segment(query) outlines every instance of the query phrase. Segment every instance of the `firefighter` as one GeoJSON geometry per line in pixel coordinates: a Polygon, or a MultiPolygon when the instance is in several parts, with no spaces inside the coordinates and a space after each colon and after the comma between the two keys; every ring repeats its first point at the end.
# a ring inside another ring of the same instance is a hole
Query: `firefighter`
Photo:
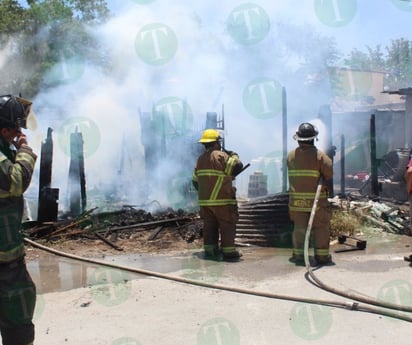
{"type": "Polygon", "coordinates": [[[239,216],[237,207],[236,190],[232,184],[235,177],[242,169],[243,165],[238,156],[235,152],[222,150],[221,139],[218,129],[206,129],[203,133],[201,138],[198,142],[204,145],[205,151],[199,156],[193,173],[192,182],[194,187],[198,192],[198,203],[200,207],[200,217],[204,220],[203,235],[204,254],[206,259],[212,259],[219,260],[221,254],[224,261],[238,261],[242,254],[236,250],[235,245],[236,224],[239,216]],[[219,233],[221,247],[219,251],[219,233]]]}
{"type": "Polygon", "coordinates": [[[24,258],[25,254],[24,242],[20,232],[24,205],[23,194],[30,184],[37,156],[28,145],[26,136],[22,133],[21,128],[26,128],[26,121],[31,109],[31,102],[19,97],[4,94],[0,99],[0,329],[3,345],[24,345],[33,344],[34,338],[34,326],[32,322],[36,299],[36,288],[27,270],[24,258]]]}
{"type": "Polygon", "coordinates": [[[312,229],[314,244],[314,251],[316,264],[321,265],[332,264],[332,258],[329,252],[331,209],[328,199],[328,191],[330,190],[333,176],[333,163],[329,156],[314,145],[314,141],[318,135],[318,131],[316,127],[310,123],[302,123],[293,137],[298,143],[298,147],[289,152],[287,159],[289,186],[289,212],[291,220],[294,224],[292,239],[293,241],[293,252],[291,261],[299,265],[304,264],[304,240],[318,184],[321,180],[322,187],[318,205],[313,222],[312,229]]]}

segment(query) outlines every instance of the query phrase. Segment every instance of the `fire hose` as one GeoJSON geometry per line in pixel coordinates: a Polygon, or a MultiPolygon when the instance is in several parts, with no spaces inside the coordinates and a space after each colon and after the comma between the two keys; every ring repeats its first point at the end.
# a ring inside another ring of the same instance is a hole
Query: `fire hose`
{"type": "MultiPolygon", "coordinates": [[[[181,283],[208,288],[268,298],[286,300],[304,303],[321,305],[349,310],[365,312],[382,315],[410,322],[412,322],[412,317],[404,313],[397,313],[391,310],[383,310],[380,308],[369,305],[361,305],[352,301],[341,301],[322,299],[301,297],[253,290],[219,284],[214,284],[181,277],[133,267],[122,265],[112,263],[96,259],[83,257],[57,250],[38,243],[27,238],[23,238],[25,242],[37,248],[56,255],[79,261],[126,271],[134,273],[181,283]]],[[[308,265],[307,268],[313,279],[314,275],[308,265]]],[[[320,286],[324,285],[318,279],[317,281],[320,286]]],[[[305,260],[307,260],[307,250],[305,253],[305,260]]]]}
{"type": "MultiPolygon", "coordinates": [[[[304,249],[304,260],[306,269],[311,279],[316,283],[315,285],[325,290],[334,294],[371,305],[384,308],[406,312],[412,312],[412,306],[402,306],[402,305],[378,300],[361,294],[353,290],[347,291],[340,290],[326,284],[321,281],[314,273],[311,267],[309,260],[309,243],[311,231],[322,187],[322,180],[320,180],[317,187],[314,202],[311,211],[305,236],[304,249]]],[[[355,310],[360,306],[356,305],[355,310]]]]}

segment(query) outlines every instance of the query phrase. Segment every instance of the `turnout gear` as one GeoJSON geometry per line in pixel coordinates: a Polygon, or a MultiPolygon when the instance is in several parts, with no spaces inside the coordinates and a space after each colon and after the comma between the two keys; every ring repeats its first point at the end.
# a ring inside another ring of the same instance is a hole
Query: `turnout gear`
{"type": "Polygon", "coordinates": [[[299,127],[293,138],[298,141],[309,141],[315,139],[318,135],[318,130],[315,126],[310,123],[302,123],[299,127]]]}
{"type": "MultiPolygon", "coordinates": [[[[315,197],[317,186],[320,179],[324,180],[312,228],[315,256],[319,261],[326,262],[330,262],[329,251],[331,208],[328,199],[328,182],[333,178],[333,164],[331,159],[323,152],[315,147],[312,143],[308,143],[299,139],[299,147],[289,152],[287,159],[289,186],[289,211],[290,217],[294,224],[293,239],[293,256],[300,258],[303,256],[305,235],[315,197]]],[[[302,124],[296,133],[302,136],[312,137],[318,132],[309,126],[302,124]]]]}
{"type": "Polygon", "coordinates": [[[203,133],[201,139],[197,142],[202,143],[210,143],[218,141],[222,139],[218,130],[214,129],[206,129],[203,133]]]}
{"type": "MultiPolygon", "coordinates": [[[[194,186],[198,191],[198,203],[200,207],[200,217],[204,220],[203,235],[203,239],[205,254],[206,257],[216,257],[216,253],[219,246],[219,234],[223,259],[226,260],[240,259],[240,255],[237,251],[235,247],[236,224],[238,220],[238,215],[236,195],[236,191],[232,184],[234,178],[234,173],[242,169],[243,165],[237,154],[233,153],[229,155],[225,152],[220,150],[220,145],[216,144],[206,148],[205,152],[198,157],[192,178],[192,182],[194,186]]],[[[216,130],[206,130],[202,138],[199,142],[203,143],[214,142],[218,141],[220,137],[216,130]]]]}
{"type": "MultiPolygon", "coordinates": [[[[33,343],[34,337],[34,326],[32,322],[35,307],[36,293],[35,286],[27,270],[24,258],[25,252],[23,238],[21,232],[21,224],[24,208],[24,201],[23,194],[30,184],[37,156],[27,144],[19,145],[18,151],[10,142],[11,138],[4,138],[3,130],[0,139],[0,331],[4,345],[28,345],[33,343]]],[[[18,129],[25,126],[25,122],[30,106],[21,102],[20,98],[8,95],[0,97],[0,130],[6,128],[18,129]]]]}

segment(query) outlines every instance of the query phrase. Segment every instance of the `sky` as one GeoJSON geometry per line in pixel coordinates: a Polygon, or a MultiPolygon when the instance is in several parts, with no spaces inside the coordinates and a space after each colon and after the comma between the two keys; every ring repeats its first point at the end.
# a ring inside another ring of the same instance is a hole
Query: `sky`
{"type": "Polygon", "coordinates": [[[252,166],[236,179],[238,194],[245,196],[247,192],[249,175],[260,170],[268,174],[269,192],[280,192],[282,169],[282,90],[286,91],[288,116],[287,141],[288,150],[296,144],[292,138],[300,122],[313,121],[320,127],[319,142],[325,142],[325,131],[318,119],[318,110],[330,101],[330,84],[319,82],[315,89],[312,82],[326,73],[320,55],[326,48],[324,38],[332,39],[344,58],[354,47],[365,52],[367,47],[388,46],[392,40],[403,38],[412,40],[410,25],[412,13],[412,3],[400,0],[258,0],[247,2],[231,0],[215,1],[176,0],[172,1],[150,0],[112,0],[107,2],[115,15],[108,23],[91,31],[107,54],[111,64],[111,72],[104,71],[100,66],[83,63],[81,59],[67,59],[62,52],[62,60],[48,76],[56,86],[39,94],[34,101],[38,116],[39,127],[31,136],[38,153],[48,127],[54,128],[55,148],[54,184],[61,189],[61,206],[65,204],[69,144],[67,138],[74,129],[79,127],[84,137],[86,156],[85,164],[89,190],[102,191],[109,196],[112,187],[123,188],[124,198],[129,203],[141,204],[155,199],[164,204],[179,205],[179,198],[173,192],[191,177],[192,168],[181,164],[189,155],[198,138],[183,147],[178,142],[187,132],[204,128],[206,112],[224,113],[225,121],[224,133],[226,148],[237,152],[244,163],[252,166]],[[144,141],[153,138],[158,138],[165,131],[170,157],[161,160],[152,175],[157,181],[147,193],[146,185],[144,141]],[[141,113],[151,113],[152,109],[167,116],[167,128],[162,127],[162,121],[156,121],[151,133],[142,132],[141,113]]]}
{"type": "MultiPolygon", "coordinates": [[[[273,13],[292,23],[301,24],[307,23],[323,34],[335,38],[339,49],[346,53],[355,48],[362,50],[367,46],[373,47],[377,45],[388,46],[393,39],[403,38],[412,39],[412,33],[410,29],[410,24],[412,13],[412,1],[403,0],[295,0],[281,1],[277,0],[273,1],[263,0],[265,1],[251,1],[250,3],[258,4],[267,10],[269,14],[273,13]],[[316,4],[330,3],[334,10],[335,18],[341,19],[334,22],[333,15],[328,18],[323,18],[321,12],[315,9],[316,4]]],[[[173,2],[173,6],[183,6],[201,16],[203,12],[208,19],[213,18],[207,24],[210,28],[219,30],[219,25],[223,25],[227,14],[222,9],[227,4],[229,8],[248,1],[228,1],[220,2],[216,7],[216,1],[205,2],[201,1],[180,0],[173,2]]],[[[109,8],[117,15],[126,9],[146,6],[155,10],[165,7],[166,1],[156,0],[125,0],[121,1],[107,0],[109,8]]]]}

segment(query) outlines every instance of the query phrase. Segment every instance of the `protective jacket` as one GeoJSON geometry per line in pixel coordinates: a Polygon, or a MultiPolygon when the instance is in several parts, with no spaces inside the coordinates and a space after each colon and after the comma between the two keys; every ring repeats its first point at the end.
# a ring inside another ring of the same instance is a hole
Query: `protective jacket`
{"type": "Polygon", "coordinates": [[[193,184],[198,191],[198,200],[199,206],[211,206],[232,205],[236,205],[236,193],[232,183],[235,175],[242,169],[243,165],[236,153],[231,153],[230,157],[226,152],[218,150],[206,150],[203,154],[199,156],[192,178],[193,184]]]}
{"type": "Polygon", "coordinates": [[[23,194],[29,186],[32,176],[37,156],[28,145],[22,145],[17,152],[11,149],[8,143],[2,138],[0,138],[0,263],[12,262],[24,256],[24,243],[20,233],[22,217],[24,208],[23,194]]]}
{"type": "MultiPolygon", "coordinates": [[[[323,152],[311,144],[302,144],[290,152],[287,159],[289,183],[289,210],[292,212],[311,212],[315,196],[318,183],[321,177],[326,181],[332,179],[333,175],[333,164],[331,159],[323,152]]],[[[319,204],[327,202],[328,194],[326,186],[322,186],[319,204]]]]}

